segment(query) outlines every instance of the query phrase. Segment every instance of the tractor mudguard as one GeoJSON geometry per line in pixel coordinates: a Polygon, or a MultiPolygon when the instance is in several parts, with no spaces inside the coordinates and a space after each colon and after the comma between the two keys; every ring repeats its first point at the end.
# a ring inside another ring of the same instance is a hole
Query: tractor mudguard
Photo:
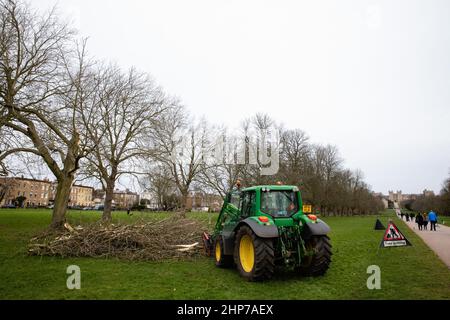
{"type": "Polygon", "coordinates": [[[234,251],[235,232],[233,231],[222,231],[221,234],[222,239],[224,248],[223,249],[225,255],[233,255],[234,251]]]}
{"type": "Polygon", "coordinates": [[[257,236],[261,238],[275,238],[279,237],[278,229],[276,225],[274,224],[267,225],[261,224],[250,218],[247,218],[239,223],[239,225],[235,228],[235,232],[236,231],[244,224],[248,225],[257,236]]]}
{"type": "Polygon", "coordinates": [[[303,228],[301,235],[304,240],[308,240],[309,239],[313,236],[319,236],[326,235],[330,232],[330,228],[325,222],[321,221],[320,221],[316,223],[306,223],[303,228]]]}

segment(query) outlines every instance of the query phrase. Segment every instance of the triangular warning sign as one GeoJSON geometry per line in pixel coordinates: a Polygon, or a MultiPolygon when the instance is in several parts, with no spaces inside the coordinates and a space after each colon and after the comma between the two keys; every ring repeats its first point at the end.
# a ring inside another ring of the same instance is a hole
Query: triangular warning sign
{"type": "Polygon", "coordinates": [[[387,227],[380,245],[382,247],[393,247],[404,246],[408,246],[412,245],[410,243],[393,222],[389,222],[388,227],[387,227]]]}
{"type": "Polygon", "coordinates": [[[381,221],[378,219],[377,218],[376,223],[374,229],[377,230],[385,230],[385,228],[381,221]]]}

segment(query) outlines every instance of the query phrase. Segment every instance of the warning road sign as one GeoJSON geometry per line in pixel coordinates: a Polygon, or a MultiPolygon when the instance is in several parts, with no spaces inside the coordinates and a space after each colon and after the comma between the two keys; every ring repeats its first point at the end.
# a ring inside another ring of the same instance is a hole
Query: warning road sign
{"type": "Polygon", "coordinates": [[[382,247],[393,247],[404,246],[408,246],[412,245],[410,243],[393,222],[389,222],[388,226],[384,234],[382,241],[380,245],[382,247]]]}
{"type": "Polygon", "coordinates": [[[312,206],[310,205],[303,205],[303,212],[306,213],[312,213],[312,206]]]}

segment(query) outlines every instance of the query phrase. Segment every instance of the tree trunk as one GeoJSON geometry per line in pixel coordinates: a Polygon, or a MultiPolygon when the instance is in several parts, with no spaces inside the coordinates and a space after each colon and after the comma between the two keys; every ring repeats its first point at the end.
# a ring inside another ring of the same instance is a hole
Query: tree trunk
{"type": "Polygon", "coordinates": [[[188,193],[187,191],[183,191],[182,194],[181,209],[180,214],[182,218],[186,218],[186,214],[188,205],[188,193]]]}
{"type": "Polygon", "coordinates": [[[104,209],[102,217],[102,221],[108,223],[112,222],[112,217],[111,213],[112,209],[112,203],[114,191],[115,184],[115,180],[111,179],[109,179],[106,184],[105,196],[104,209]]]}
{"type": "Polygon", "coordinates": [[[55,198],[51,224],[50,228],[54,230],[61,229],[63,228],[65,221],[65,217],[70,196],[71,189],[74,177],[71,175],[65,177],[57,181],[58,183],[55,198]]]}

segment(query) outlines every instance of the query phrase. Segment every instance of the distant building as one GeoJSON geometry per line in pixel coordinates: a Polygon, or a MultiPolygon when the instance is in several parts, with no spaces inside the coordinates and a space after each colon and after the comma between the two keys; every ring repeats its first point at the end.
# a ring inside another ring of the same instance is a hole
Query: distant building
{"type": "Polygon", "coordinates": [[[215,212],[220,211],[221,207],[223,203],[223,199],[219,195],[206,193],[201,191],[193,191],[189,193],[186,202],[186,207],[188,210],[201,211],[206,211],[206,210],[215,212]]]}
{"type": "MultiPolygon", "coordinates": [[[[393,202],[400,203],[406,201],[414,200],[418,199],[421,195],[422,194],[402,194],[402,192],[401,190],[394,193],[393,191],[389,191],[389,195],[388,200],[393,202]]],[[[428,191],[425,189],[423,194],[425,195],[425,191],[430,192],[434,195],[435,194],[431,191],[428,191]]]]}
{"type": "Polygon", "coordinates": [[[147,209],[155,209],[153,210],[162,209],[160,208],[159,207],[159,203],[157,198],[155,194],[151,192],[147,191],[140,194],[140,200],[141,204],[145,205],[147,209]]]}
{"type": "MultiPolygon", "coordinates": [[[[135,205],[139,204],[139,196],[138,194],[127,189],[124,191],[116,189],[113,194],[112,207],[118,209],[127,209],[132,207],[135,205]]],[[[97,205],[104,205],[105,197],[105,191],[97,188],[94,192],[94,203],[97,205]]]]}
{"type": "Polygon", "coordinates": [[[17,197],[25,197],[23,204],[24,207],[30,207],[47,206],[52,199],[52,183],[48,179],[42,180],[12,177],[0,177],[0,187],[2,191],[2,195],[0,198],[0,205],[17,205],[17,197]]]}
{"type": "Polygon", "coordinates": [[[423,192],[423,195],[426,197],[431,197],[435,196],[434,191],[425,189],[423,192]]]}
{"type": "MultiPolygon", "coordinates": [[[[26,200],[22,203],[24,207],[38,207],[47,206],[53,203],[56,193],[57,183],[53,182],[48,179],[41,180],[18,177],[0,177],[0,189],[5,191],[3,195],[0,199],[0,205],[18,205],[17,198],[23,196],[26,200]]],[[[92,205],[92,200],[93,188],[79,185],[72,185],[68,206],[81,206],[83,207],[92,205]]]]}
{"type": "Polygon", "coordinates": [[[124,190],[126,191],[116,190],[114,192],[113,199],[114,199],[116,206],[116,208],[123,209],[127,209],[132,207],[135,205],[139,204],[139,196],[136,192],[132,192],[128,189],[124,190]]]}
{"type": "Polygon", "coordinates": [[[93,204],[93,194],[94,188],[86,186],[78,185],[73,185],[71,189],[70,197],[68,206],[79,206],[83,207],[92,206],[93,204]]]}
{"type": "Polygon", "coordinates": [[[402,192],[401,190],[394,193],[393,191],[389,191],[389,200],[393,202],[397,202],[399,203],[403,201],[404,200],[403,197],[402,192]]]}
{"type": "MultiPolygon", "coordinates": [[[[93,205],[93,194],[94,188],[87,186],[78,185],[74,184],[71,189],[69,200],[68,205],[70,207],[78,206],[76,207],[88,207],[93,205]]],[[[52,189],[50,203],[54,203],[54,196],[56,195],[57,183],[53,181],[52,185],[52,189]]]]}

